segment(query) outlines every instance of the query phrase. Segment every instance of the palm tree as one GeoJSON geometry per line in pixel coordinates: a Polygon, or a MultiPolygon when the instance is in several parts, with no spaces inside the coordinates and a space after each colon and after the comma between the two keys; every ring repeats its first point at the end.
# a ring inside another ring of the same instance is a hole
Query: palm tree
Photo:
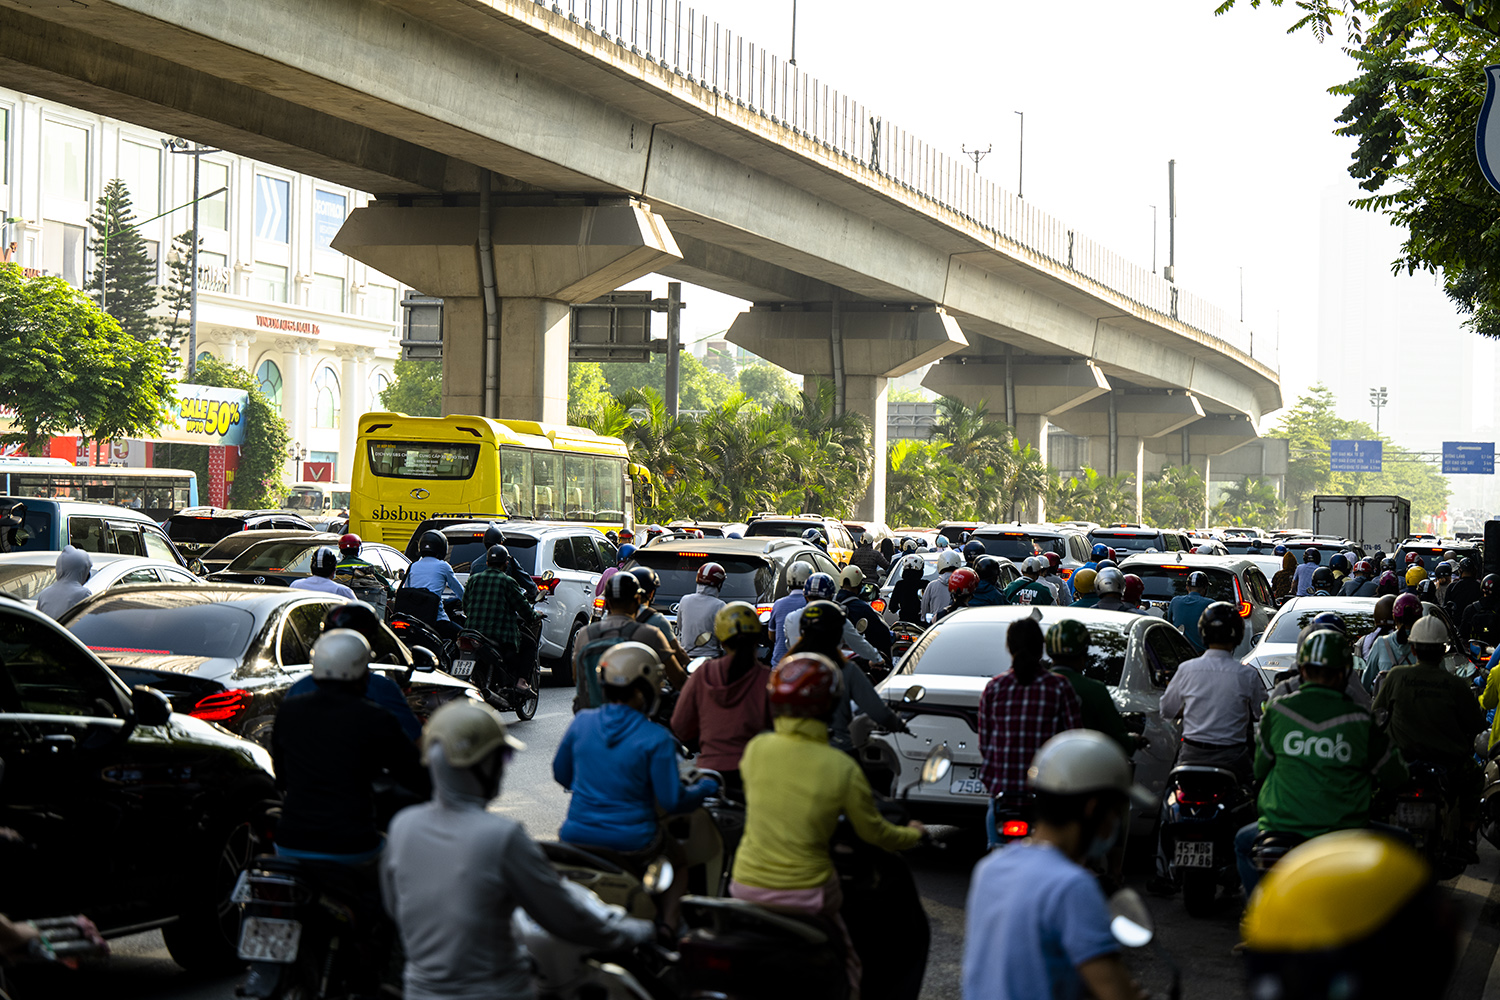
{"type": "Polygon", "coordinates": [[[1286,505],[1279,499],[1274,483],[1263,477],[1249,477],[1226,487],[1219,503],[1212,509],[1215,522],[1244,526],[1275,527],[1282,525],[1286,515],[1286,505]]]}
{"type": "Polygon", "coordinates": [[[1164,528],[1198,527],[1203,519],[1205,508],[1205,484],[1201,475],[1191,465],[1165,468],[1157,480],[1146,485],[1143,490],[1144,517],[1147,523],[1164,528]]]}
{"type": "Polygon", "coordinates": [[[1122,473],[1112,477],[1086,468],[1081,476],[1058,480],[1048,501],[1049,512],[1058,520],[1084,520],[1104,524],[1126,520],[1134,512],[1134,494],[1129,484],[1130,474],[1122,473]]]}
{"type": "Polygon", "coordinates": [[[913,525],[934,524],[952,512],[944,500],[958,494],[963,471],[947,456],[948,444],[904,439],[892,442],[887,452],[887,522],[894,525],[902,524],[913,525]]]}

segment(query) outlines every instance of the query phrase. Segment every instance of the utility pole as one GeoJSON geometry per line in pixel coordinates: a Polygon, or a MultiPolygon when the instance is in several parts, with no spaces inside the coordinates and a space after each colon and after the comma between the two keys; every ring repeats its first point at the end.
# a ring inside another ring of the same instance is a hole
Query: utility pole
{"type": "Polygon", "coordinates": [[[1243,266],[1239,266],[1239,287],[1240,309],[1240,322],[1244,323],[1244,293],[1243,270],[1243,266]]]}
{"type": "Polygon", "coordinates": [[[1152,273],[1157,274],[1157,253],[1158,239],[1157,206],[1153,204],[1151,207],[1153,214],[1152,264],[1152,273]]]}
{"type": "Polygon", "coordinates": [[[1018,198],[1024,200],[1024,111],[1014,111],[1020,118],[1020,124],[1018,150],[1018,198]]]}
{"type": "Polygon", "coordinates": [[[983,150],[976,149],[972,150],[961,146],[962,153],[974,160],[976,173],[979,172],[981,160],[992,152],[992,143],[983,150]]]}
{"type": "Polygon", "coordinates": [[[665,389],[665,400],[668,416],[676,420],[679,410],[680,344],[680,312],[682,307],[681,282],[669,282],[667,288],[667,331],[665,389]]]}
{"type": "Polygon", "coordinates": [[[791,53],[789,61],[789,65],[796,67],[796,32],[797,10],[797,0],[792,0],[791,39],[791,53]]]}
{"type": "Polygon", "coordinates": [[[1381,411],[1388,403],[1388,387],[1382,386],[1378,388],[1370,388],[1369,393],[1370,401],[1376,412],[1376,426],[1377,438],[1380,433],[1380,423],[1381,411]]]}
{"type": "Polygon", "coordinates": [[[199,269],[198,257],[199,239],[199,216],[201,156],[221,152],[217,149],[204,147],[194,141],[191,145],[183,138],[161,139],[163,147],[169,152],[193,157],[193,184],[190,267],[190,319],[186,381],[191,382],[195,375],[197,352],[197,324],[199,269]]]}
{"type": "Polygon", "coordinates": [[[1175,221],[1176,215],[1175,192],[1175,160],[1169,160],[1168,166],[1169,180],[1169,261],[1164,271],[1164,276],[1168,282],[1175,282],[1175,221]]]}

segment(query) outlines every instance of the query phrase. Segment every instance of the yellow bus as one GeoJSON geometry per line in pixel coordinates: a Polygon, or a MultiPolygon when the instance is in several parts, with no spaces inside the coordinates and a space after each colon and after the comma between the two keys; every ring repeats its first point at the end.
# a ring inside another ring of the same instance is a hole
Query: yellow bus
{"type": "Polygon", "coordinates": [[[496,420],[476,416],[414,417],[392,412],[372,412],[359,418],[348,530],[403,549],[418,524],[429,518],[504,514],[512,517],[580,522],[604,531],[634,526],[634,476],[650,483],[645,469],[629,464],[625,442],[584,428],[522,420],[496,420]]]}

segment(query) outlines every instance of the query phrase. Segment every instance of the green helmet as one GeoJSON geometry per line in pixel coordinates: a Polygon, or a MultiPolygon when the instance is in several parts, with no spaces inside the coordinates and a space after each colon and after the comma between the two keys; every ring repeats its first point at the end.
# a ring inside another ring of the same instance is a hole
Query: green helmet
{"type": "Polygon", "coordinates": [[[1090,645],[1090,638],[1087,628],[1082,622],[1071,619],[1065,619],[1051,626],[1046,635],[1046,649],[1052,657],[1074,658],[1085,655],[1090,645]]]}
{"type": "Polygon", "coordinates": [[[1316,630],[1304,638],[1298,646],[1297,663],[1299,668],[1311,666],[1316,669],[1347,671],[1352,667],[1353,659],[1349,638],[1332,628],[1316,630]]]}

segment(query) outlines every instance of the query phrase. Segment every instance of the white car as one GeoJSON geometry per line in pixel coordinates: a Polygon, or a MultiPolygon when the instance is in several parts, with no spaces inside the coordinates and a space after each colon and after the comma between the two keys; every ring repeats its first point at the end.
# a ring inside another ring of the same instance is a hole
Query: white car
{"type": "MultiPolygon", "coordinates": [[[[202,583],[201,579],[174,562],[137,556],[108,553],[88,552],[94,570],[84,585],[94,596],[119,585],[145,583],[202,583]]],[[[55,581],[56,552],[43,551],[0,554],[0,592],[35,608],[37,595],[55,581]]]]}
{"type": "MultiPolygon", "coordinates": [[[[967,812],[966,822],[987,808],[989,798],[981,779],[983,762],[978,733],[979,699],[993,676],[1011,669],[1005,638],[1009,623],[1038,611],[1043,631],[1062,619],[1077,619],[1089,629],[1092,643],[1086,675],[1105,683],[1120,713],[1139,717],[1149,744],[1135,753],[1136,780],[1159,796],[1174,761],[1180,734],[1175,721],[1160,717],[1159,700],[1178,664],[1199,654],[1180,632],[1162,619],[1129,613],[1055,607],[1002,606],[967,609],[953,614],[927,631],[877,690],[907,722],[911,735],[876,732],[859,753],[876,790],[896,796],[912,785],[908,801],[916,815],[946,816],[967,812]],[[937,744],[947,744],[954,761],[948,782],[922,786],[918,780],[925,756],[937,744]],[[892,760],[899,764],[886,782],[892,760]]],[[[1131,833],[1148,836],[1156,824],[1155,810],[1135,813],[1131,833]]]]}
{"type": "MultiPolygon", "coordinates": [[[[1297,643],[1301,631],[1317,614],[1333,611],[1343,617],[1351,636],[1361,637],[1374,629],[1374,608],[1377,598],[1333,597],[1294,597],[1287,601],[1277,613],[1251,650],[1244,658],[1245,662],[1261,670],[1267,683],[1271,684],[1276,673],[1295,667],[1297,643]]],[[[1424,614],[1437,616],[1448,626],[1450,649],[1444,660],[1444,665],[1452,674],[1471,666],[1469,659],[1463,651],[1465,647],[1441,610],[1434,604],[1424,602],[1424,614]]],[[[1363,672],[1365,662],[1356,655],[1355,671],[1363,672]]]]}

